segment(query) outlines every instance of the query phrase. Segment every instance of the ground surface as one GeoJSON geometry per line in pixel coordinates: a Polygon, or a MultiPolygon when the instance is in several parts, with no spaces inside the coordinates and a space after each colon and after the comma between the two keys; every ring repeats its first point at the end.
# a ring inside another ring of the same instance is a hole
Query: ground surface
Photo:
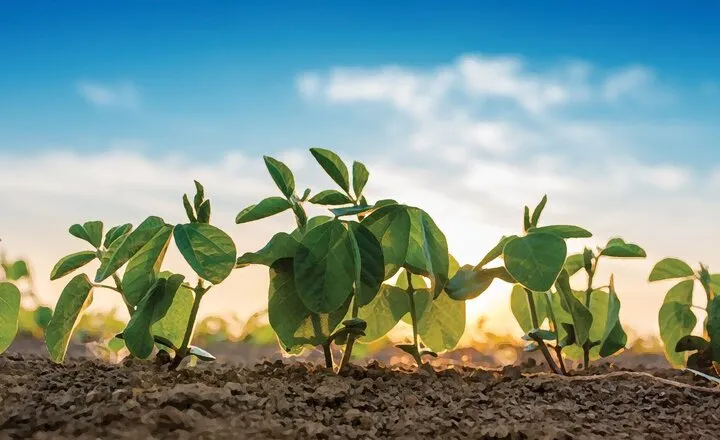
{"type": "Polygon", "coordinates": [[[330,439],[339,438],[502,438],[506,439],[677,438],[717,438],[720,421],[720,391],[688,373],[667,369],[649,370],[653,375],[618,371],[612,366],[595,367],[587,373],[601,375],[561,378],[544,374],[540,366],[508,367],[503,370],[453,369],[436,372],[389,369],[375,363],[352,368],[344,378],[310,363],[268,361],[248,368],[226,363],[204,364],[174,372],[151,362],[128,361],[124,366],[89,360],[73,360],[59,366],[37,356],[13,353],[0,356],[0,438],[209,438],[285,439],[306,438],[330,439]]]}

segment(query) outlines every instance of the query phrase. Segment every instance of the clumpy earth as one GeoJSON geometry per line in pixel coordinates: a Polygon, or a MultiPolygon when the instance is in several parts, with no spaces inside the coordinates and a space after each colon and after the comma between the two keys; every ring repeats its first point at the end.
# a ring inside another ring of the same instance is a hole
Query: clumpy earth
{"type": "Polygon", "coordinates": [[[605,365],[565,378],[549,375],[533,362],[494,371],[459,367],[435,371],[405,367],[388,368],[375,362],[353,367],[340,377],[316,364],[277,360],[244,367],[227,363],[200,364],[171,372],[158,363],[129,360],[119,365],[93,360],[71,360],[60,366],[34,355],[6,354],[0,357],[0,438],[65,438],[282,439],[413,439],[417,438],[478,439],[660,439],[671,438],[714,439],[720,434],[720,390],[691,373],[665,369],[636,373],[605,365]]]}

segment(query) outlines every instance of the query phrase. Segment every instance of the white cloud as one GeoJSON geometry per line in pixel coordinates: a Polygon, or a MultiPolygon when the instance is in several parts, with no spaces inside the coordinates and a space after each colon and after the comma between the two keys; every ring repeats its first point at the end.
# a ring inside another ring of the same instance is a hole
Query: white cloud
{"type": "Polygon", "coordinates": [[[634,66],[620,70],[606,79],[603,88],[603,94],[606,100],[615,101],[628,96],[638,96],[646,91],[648,86],[652,83],[654,76],[652,72],[647,68],[643,66],[634,66]]]}
{"type": "Polygon", "coordinates": [[[77,85],[77,91],[85,100],[94,105],[102,107],[112,107],[131,108],[139,105],[139,94],[134,84],[130,82],[122,82],[115,84],[106,84],[90,81],[80,81],[77,85]]]}

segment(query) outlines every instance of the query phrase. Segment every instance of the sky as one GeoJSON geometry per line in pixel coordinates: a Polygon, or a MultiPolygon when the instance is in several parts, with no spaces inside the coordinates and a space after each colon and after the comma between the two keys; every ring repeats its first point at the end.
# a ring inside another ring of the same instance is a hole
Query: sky
{"type": "MultiPolygon", "coordinates": [[[[720,42],[720,6],[712,2],[552,2],[517,2],[510,6],[499,2],[367,2],[352,4],[332,2],[292,2],[84,1],[53,2],[0,0],[0,234],[6,254],[31,260],[40,297],[53,302],[64,283],[47,281],[50,269],[60,256],[83,249],[83,243],[66,233],[70,224],[98,219],[110,224],[141,221],[149,215],[160,215],[170,223],[183,221],[182,194],[193,190],[192,179],[203,182],[213,203],[213,220],[231,234],[240,253],[260,248],[275,231],[292,229],[290,214],[256,224],[234,225],[233,218],[244,207],[277,192],[262,165],[263,153],[279,158],[291,165],[301,185],[318,190],[332,187],[307,150],[314,145],[335,150],[347,161],[362,160],[370,169],[369,198],[392,198],[425,208],[446,233],[451,251],[462,264],[475,264],[503,235],[520,230],[523,205],[533,205],[548,193],[545,222],[580,224],[596,234],[592,239],[570,243],[573,251],[618,235],[647,249],[647,260],[601,265],[601,278],[614,273],[626,323],[640,334],[657,333],[657,315],[667,284],[647,285],[647,276],[654,262],[669,255],[684,258],[694,267],[700,261],[720,269],[720,196],[720,98],[720,58],[713,56],[720,42]]],[[[265,305],[268,274],[263,267],[238,270],[205,300],[200,315],[235,312],[243,318],[265,305]]],[[[509,317],[509,287],[498,283],[469,306],[471,319],[484,314],[491,329],[520,331],[509,317]]],[[[112,292],[96,294],[95,309],[119,304],[112,292]]],[[[177,255],[170,253],[169,268],[188,271],[177,255]]]]}

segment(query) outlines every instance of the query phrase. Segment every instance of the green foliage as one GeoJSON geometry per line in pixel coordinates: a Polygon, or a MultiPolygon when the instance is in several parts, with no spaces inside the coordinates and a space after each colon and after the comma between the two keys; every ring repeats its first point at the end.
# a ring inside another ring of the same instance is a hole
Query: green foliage
{"type": "Polygon", "coordinates": [[[18,330],[18,317],[20,312],[21,292],[15,285],[9,282],[0,282],[0,353],[4,352],[11,344],[18,330]]]}
{"type": "Polygon", "coordinates": [[[73,331],[83,311],[91,304],[93,297],[92,292],[94,288],[85,274],[81,274],[74,277],[66,286],[63,290],[56,305],[52,318],[49,323],[45,333],[46,344],[52,360],[59,363],[63,361],[73,331]]]}

